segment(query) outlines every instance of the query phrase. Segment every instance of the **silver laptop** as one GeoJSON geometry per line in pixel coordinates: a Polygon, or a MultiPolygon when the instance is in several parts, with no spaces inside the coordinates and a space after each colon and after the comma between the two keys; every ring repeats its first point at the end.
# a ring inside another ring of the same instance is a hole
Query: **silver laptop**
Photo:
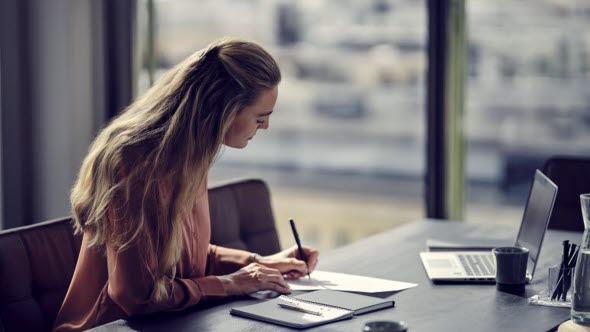
{"type": "MultiPolygon", "coordinates": [[[[529,258],[527,268],[527,282],[532,280],[544,237],[558,190],[557,186],[540,171],[536,169],[534,180],[529,193],[518,235],[516,239],[515,246],[525,247],[529,249],[529,258]]],[[[495,281],[495,261],[491,250],[481,251],[461,251],[429,252],[421,252],[420,256],[429,278],[434,281],[473,282],[495,281]]]]}

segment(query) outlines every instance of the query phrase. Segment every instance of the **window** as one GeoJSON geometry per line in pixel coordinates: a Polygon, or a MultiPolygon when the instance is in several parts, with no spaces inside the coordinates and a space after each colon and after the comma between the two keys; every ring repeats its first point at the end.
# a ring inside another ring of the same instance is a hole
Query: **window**
{"type": "Polygon", "coordinates": [[[466,122],[468,144],[467,163],[469,186],[468,190],[467,219],[481,222],[518,223],[522,216],[525,201],[535,168],[541,168],[545,160],[552,155],[588,155],[590,138],[590,98],[588,92],[590,80],[590,3],[583,0],[560,1],[470,0],[467,4],[468,27],[469,35],[466,122]]]}
{"type": "MultiPolygon", "coordinates": [[[[155,0],[157,67],[156,76],[213,40],[225,36],[239,37],[257,41],[275,56],[283,73],[276,109],[271,118],[271,130],[259,132],[253,142],[244,150],[225,149],[210,174],[210,184],[221,178],[250,176],[264,178],[271,188],[274,210],[282,246],[292,245],[293,241],[287,221],[291,217],[296,219],[303,241],[322,249],[335,247],[421,217],[423,213],[424,127],[424,83],[426,59],[426,13],[424,1],[406,0],[349,1],[333,0],[283,1],[279,0],[155,0]]],[[[140,84],[146,89],[147,72],[143,71],[140,84]]]]}

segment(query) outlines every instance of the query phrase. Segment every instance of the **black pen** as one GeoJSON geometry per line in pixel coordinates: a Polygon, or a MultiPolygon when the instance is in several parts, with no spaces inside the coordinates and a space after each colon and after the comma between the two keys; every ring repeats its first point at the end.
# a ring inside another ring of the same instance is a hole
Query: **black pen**
{"type": "Polygon", "coordinates": [[[308,271],[307,275],[310,280],[311,278],[309,272],[309,268],[307,265],[307,258],[303,250],[294,221],[293,219],[290,219],[290,223],[291,227],[296,243],[298,247],[298,251],[301,258],[306,264],[307,269],[308,271]]]}

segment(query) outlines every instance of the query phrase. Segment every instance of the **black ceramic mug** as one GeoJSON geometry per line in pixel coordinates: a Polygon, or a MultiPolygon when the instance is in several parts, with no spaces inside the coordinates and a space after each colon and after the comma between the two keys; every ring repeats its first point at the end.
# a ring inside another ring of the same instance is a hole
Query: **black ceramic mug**
{"type": "Polygon", "coordinates": [[[500,247],[492,249],[496,262],[496,282],[498,290],[511,293],[523,293],[525,289],[527,264],[528,260],[529,250],[523,247],[500,247]]]}

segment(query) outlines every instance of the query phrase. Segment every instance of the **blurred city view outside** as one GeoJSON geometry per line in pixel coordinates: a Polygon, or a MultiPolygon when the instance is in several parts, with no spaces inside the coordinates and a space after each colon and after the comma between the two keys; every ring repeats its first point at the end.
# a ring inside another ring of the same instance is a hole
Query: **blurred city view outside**
{"type": "MultiPolygon", "coordinates": [[[[210,184],[227,178],[261,177],[270,185],[281,242],[285,247],[293,243],[287,219],[296,218],[303,241],[322,249],[332,248],[424,216],[425,122],[425,88],[427,36],[427,11],[425,0],[376,0],[372,1],[332,0],[155,0],[157,76],[212,40],[225,36],[239,37],[257,41],[276,57],[283,74],[277,105],[270,121],[270,130],[260,132],[245,150],[226,149],[210,173],[210,184]]],[[[583,1],[516,0],[486,1],[467,1],[469,44],[468,50],[465,131],[468,147],[466,158],[468,171],[467,220],[482,222],[519,223],[532,171],[552,154],[588,154],[590,138],[590,95],[587,88],[590,77],[590,4],[583,1]]],[[[140,93],[148,86],[145,70],[140,77],[140,93]]]]}
{"type": "MultiPolygon", "coordinates": [[[[579,155],[590,156],[590,2],[583,0],[503,0],[499,1],[469,0],[467,4],[467,15],[469,40],[467,72],[466,114],[467,164],[471,188],[478,186],[479,182],[495,186],[498,192],[496,204],[516,204],[520,207],[524,202],[535,168],[541,168],[545,160],[553,155],[579,155]]],[[[487,218],[478,214],[477,203],[490,199],[484,195],[477,197],[477,190],[471,190],[467,206],[467,219],[487,218]]]]}

